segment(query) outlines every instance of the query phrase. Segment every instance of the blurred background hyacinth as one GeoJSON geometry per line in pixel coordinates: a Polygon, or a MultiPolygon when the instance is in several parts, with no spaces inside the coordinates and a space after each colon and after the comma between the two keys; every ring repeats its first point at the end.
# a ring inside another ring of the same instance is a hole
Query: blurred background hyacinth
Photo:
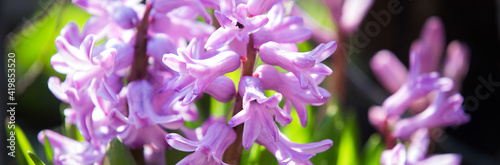
{"type": "Polygon", "coordinates": [[[36,0],[0,1],[2,69],[1,115],[5,120],[1,126],[1,164],[121,164],[328,164],[349,165],[366,164],[399,165],[434,164],[439,165],[500,164],[500,111],[496,111],[499,98],[500,72],[500,1],[478,2],[469,1],[335,0],[36,0]]]}

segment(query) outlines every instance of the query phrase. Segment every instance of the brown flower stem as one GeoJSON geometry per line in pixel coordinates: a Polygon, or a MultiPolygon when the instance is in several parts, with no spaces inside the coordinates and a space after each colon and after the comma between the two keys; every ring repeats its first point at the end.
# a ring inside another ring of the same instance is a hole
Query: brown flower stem
{"type": "MultiPolygon", "coordinates": [[[[240,164],[243,147],[242,144],[242,138],[243,128],[244,124],[241,124],[233,128],[237,135],[235,142],[228,147],[224,154],[223,159],[224,162],[230,164],[240,164]]],[[[241,73],[241,77],[246,76],[252,76],[253,73],[256,56],[257,51],[254,49],[253,36],[251,33],[249,37],[249,42],[247,46],[247,57],[241,59],[242,65],[241,73]]],[[[242,96],[237,93],[236,96],[233,113],[233,116],[242,110],[242,96]]]]}
{"type": "MultiPolygon", "coordinates": [[[[144,79],[148,77],[147,69],[148,59],[147,53],[146,55],[148,34],[147,34],[149,23],[149,15],[152,8],[152,4],[148,4],[146,9],[142,20],[137,26],[137,30],[136,39],[134,47],[134,55],[130,74],[127,79],[127,82],[131,82],[137,80],[144,79]]],[[[139,148],[137,149],[130,149],[131,152],[138,165],[142,165],[146,163],[145,162],[143,151],[143,148],[139,148]]]]}
{"type": "Polygon", "coordinates": [[[347,36],[343,35],[341,31],[339,31],[339,37],[337,42],[338,46],[338,47],[332,59],[333,76],[331,76],[332,83],[329,85],[331,85],[329,91],[333,94],[333,98],[337,100],[338,101],[338,105],[342,108],[345,102],[345,80],[346,74],[345,76],[346,62],[346,56],[348,52],[344,52],[343,45],[347,36]]]}
{"type": "Polygon", "coordinates": [[[130,74],[128,77],[128,82],[129,82],[146,78],[148,75],[147,73],[147,69],[148,57],[146,53],[147,47],[147,42],[148,34],[147,34],[149,23],[149,14],[152,8],[152,4],[148,4],[143,18],[139,24],[137,25],[137,29],[136,40],[134,48],[134,55],[130,74]]]}
{"type": "Polygon", "coordinates": [[[390,131],[388,122],[386,119],[384,122],[382,133],[387,149],[391,149],[396,145],[396,141],[394,137],[391,135],[391,131],[390,131]]]}

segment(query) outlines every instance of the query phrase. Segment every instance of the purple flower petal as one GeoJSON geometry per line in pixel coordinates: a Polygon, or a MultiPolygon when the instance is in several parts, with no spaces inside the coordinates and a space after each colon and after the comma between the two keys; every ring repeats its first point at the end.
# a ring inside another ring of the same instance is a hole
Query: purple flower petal
{"type": "MultiPolygon", "coordinates": [[[[261,133],[261,132],[263,125],[259,119],[260,116],[256,116],[258,115],[256,113],[252,113],[250,117],[245,121],[243,134],[241,135],[243,136],[242,143],[243,147],[247,150],[251,147],[257,138],[261,133]]],[[[248,111],[260,111],[255,109],[251,109],[248,111]]],[[[249,108],[254,108],[250,106],[249,108]]]]}
{"type": "Polygon", "coordinates": [[[138,17],[136,12],[132,8],[124,6],[122,6],[115,8],[114,11],[111,16],[115,23],[124,29],[130,29],[136,27],[137,23],[140,21],[138,17]]]}
{"type": "Polygon", "coordinates": [[[67,103],[69,102],[67,95],[66,96],[65,91],[69,88],[68,83],[61,83],[58,77],[52,76],[54,77],[50,77],[48,81],[48,87],[51,92],[60,100],[67,103]]]}
{"type": "Polygon", "coordinates": [[[169,144],[176,149],[183,151],[196,151],[189,155],[179,162],[178,164],[188,164],[192,163],[201,164],[223,164],[222,160],[222,156],[226,149],[234,142],[236,138],[236,134],[232,128],[220,122],[212,123],[208,129],[205,136],[199,141],[192,141],[184,138],[179,135],[174,133],[168,134],[165,138],[168,143],[169,144]]]}
{"type": "Polygon", "coordinates": [[[416,165],[459,165],[461,161],[461,156],[457,154],[440,154],[438,155],[433,155],[417,163],[414,164],[416,165]]]}
{"type": "Polygon", "coordinates": [[[280,43],[299,43],[304,41],[310,38],[311,34],[311,30],[304,25],[302,18],[295,16],[290,16],[284,17],[285,10],[282,4],[277,4],[273,6],[268,14],[269,22],[265,26],[254,33],[254,44],[256,48],[269,41],[272,41],[280,43]]]}
{"type": "Polygon", "coordinates": [[[129,119],[135,123],[136,127],[144,127],[156,124],[160,124],[165,127],[175,128],[179,128],[183,125],[183,121],[181,116],[175,115],[158,115],[154,109],[153,103],[154,95],[154,91],[150,84],[145,80],[141,80],[139,81],[134,81],[130,82],[127,86],[128,90],[127,97],[127,101],[129,109],[129,119]]]}
{"type": "Polygon", "coordinates": [[[336,20],[341,23],[340,24],[341,28],[348,34],[350,34],[356,30],[361,22],[373,3],[374,0],[344,0],[344,2],[342,8],[342,14],[340,20],[336,20]]]}
{"type": "Polygon", "coordinates": [[[74,22],[70,21],[66,26],[61,29],[60,35],[67,40],[70,45],[76,46],[80,45],[83,39],[80,35],[79,29],[78,25],[74,22]]]}
{"type": "Polygon", "coordinates": [[[403,86],[398,89],[395,93],[385,100],[383,104],[383,108],[387,111],[387,116],[397,116],[401,115],[408,106],[414,101],[418,99],[426,96],[431,92],[435,90],[443,91],[445,92],[451,90],[453,87],[453,83],[451,79],[447,78],[440,78],[440,74],[436,72],[426,73],[420,73],[421,64],[421,60],[419,57],[419,52],[412,52],[410,55],[410,68],[409,75],[407,80],[403,86]]]}
{"type": "MultiPolygon", "coordinates": [[[[176,78],[167,85],[167,88],[175,87],[177,91],[188,90],[183,101],[183,105],[186,105],[190,103],[198,96],[202,94],[206,87],[218,77],[226,73],[232,72],[238,68],[240,64],[240,60],[239,55],[231,51],[227,51],[219,52],[218,54],[206,59],[195,59],[192,57],[201,57],[205,56],[197,53],[205,53],[196,51],[197,50],[203,50],[200,44],[196,44],[199,40],[193,39],[190,43],[190,45],[199,45],[197,46],[189,46],[186,48],[179,48],[178,51],[179,56],[172,54],[168,54],[164,55],[163,62],[172,69],[180,72],[180,76],[176,78]]],[[[229,93],[233,91],[225,91],[229,93]]]]}
{"type": "Polygon", "coordinates": [[[248,16],[247,6],[244,4],[239,4],[235,9],[235,2],[230,0],[221,1],[220,7],[221,11],[215,11],[214,14],[219,22],[221,26],[219,29],[210,36],[205,46],[206,49],[209,50],[221,48],[229,43],[235,38],[240,41],[248,43],[249,39],[249,35],[255,32],[262,27],[269,21],[266,15],[262,15],[251,17],[248,16]]]}
{"type": "Polygon", "coordinates": [[[110,29],[109,25],[109,21],[107,17],[92,16],[86,21],[83,27],[82,32],[83,36],[86,36],[91,34],[95,35],[97,39],[99,39],[103,38],[110,29]]]}
{"type": "Polygon", "coordinates": [[[153,1],[153,5],[155,10],[158,12],[163,13],[167,13],[173,10],[182,6],[187,6],[194,9],[195,11],[199,13],[208,24],[212,24],[212,18],[203,5],[200,1],[196,0],[182,0],[170,1],[166,1],[156,0],[158,1],[153,1]]]}
{"type": "Polygon", "coordinates": [[[404,145],[400,143],[398,143],[395,147],[389,150],[387,150],[383,151],[380,160],[382,165],[405,165],[406,159],[406,150],[404,145]]]}
{"type": "Polygon", "coordinates": [[[469,121],[469,116],[465,115],[464,109],[461,105],[463,102],[463,97],[457,93],[453,95],[448,97],[447,92],[439,92],[433,103],[424,111],[412,117],[405,119],[399,121],[395,124],[393,133],[395,137],[399,137],[403,139],[407,139],[412,133],[420,128],[427,128],[442,127],[458,125],[465,123],[469,121]]]}
{"type": "Polygon", "coordinates": [[[180,135],[175,133],[171,133],[167,135],[166,135],[165,139],[169,145],[178,150],[187,152],[191,151],[195,151],[198,147],[198,142],[193,141],[186,139],[180,135]]]}
{"type": "Polygon", "coordinates": [[[213,124],[218,123],[223,123],[226,121],[225,117],[215,117],[212,115],[206,119],[201,126],[195,129],[189,129],[185,127],[182,127],[181,129],[183,133],[188,139],[192,140],[196,140],[198,141],[202,139],[207,134],[208,128],[210,128],[213,124]]]}
{"type": "Polygon", "coordinates": [[[249,149],[257,137],[263,132],[262,129],[268,133],[264,136],[268,136],[276,141],[278,137],[277,135],[278,129],[276,123],[274,123],[273,116],[283,125],[289,124],[291,121],[291,117],[282,110],[278,105],[281,100],[281,94],[276,94],[268,98],[264,95],[262,85],[259,79],[254,77],[246,76],[241,78],[239,85],[239,92],[243,99],[243,109],[238,113],[232,117],[228,124],[233,127],[238,125],[244,122],[243,139],[243,147],[249,149]]]}
{"type": "Polygon", "coordinates": [[[64,136],[50,130],[42,130],[38,135],[38,139],[40,143],[44,144],[46,136],[51,145],[52,150],[54,153],[52,160],[54,164],[91,164],[95,162],[101,162],[104,156],[106,151],[105,146],[101,146],[100,148],[95,148],[87,142],[80,142],[64,136]]]}
{"type": "Polygon", "coordinates": [[[337,46],[333,40],[332,42],[325,44],[321,44],[310,52],[298,53],[300,52],[293,52],[285,49],[277,43],[273,42],[268,42],[264,44],[259,48],[262,61],[268,64],[272,65],[276,65],[282,67],[282,68],[291,72],[299,79],[300,85],[302,89],[309,89],[315,97],[320,99],[323,97],[320,93],[317,83],[312,76],[312,74],[328,75],[332,73],[332,71],[321,63],[325,58],[329,56],[336,50],[337,46]]]}
{"type": "Polygon", "coordinates": [[[415,163],[419,161],[424,159],[427,152],[430,141],[429,133],[428,129],[424,128],[420,128],[419,130],[414,133],[411,142],[410,146],[408,147],[407,156],[407,162],[410,163],[415,163]]]}
{"type": "Polygon", "coordinates": [[[228,43],[234,39],[235,37],[235,33],[231,29],[219,28],[213,33],[207,41],[204,47],[208,50],[217,49],[228,43]]]}
{"type": "Polygon", "coordinates": [[[461,85],[463,80],[467,74],[467,72],[469,68],[469,61],[470,57],[468,48],[465,44],[458,41],[452,41],[448,46],[446,59],[444,65],[443,71],[443,75],[452,79],[454,83],[454,89],[450,91],[450,93],[457,92],[461,89],[461,85]]]}
{"type": "Polygon", "coordinates": [[[440,62],[441,56],[442,56],[445,44],[444,28],[443,24],[439,18],[435,17],[431,17],[426,21],[416,45],[412,45],[412,49],[421,49],[420,58],[426,62],[422,64],[421,73],[425,73],[435,71],[438,69],[440,62]]]}
{"type": "Polygon", "coordinates": [[[408,72],[404,65],[400,62],[394,54],[388,50],[382,50],[377,52],[375,56],[371,59],[370,64],[371,68],[381,84],[391,93],[396,92],[404,83],[408,76],[408,72]]]}
{"type": "Polygon", "coordinates": [[[210,95],[215,99],[222,102],[227,102],[231,101],[234,97],[236,93],[236,88],[235,90],[234,82],[229,78],[225,76],[220,76],[215,79],[214,79],[212,83],[205,88],[204,92],[210,95]]]}
{"type": "Polygon", "coordinates": [[[283,134],[279,131],[279,139],[276,141],[272,139],[267,136],[262,135],[258,137],[257,142],[261,145],[265,146],[277,159],[279,164],[310,164],[312,163],[308,160],[317,154],[315,153],[323,152],[330,148],[334,144],[330,139],[326,139],[322,141],[318,142],[302,144],[295,143],[291,141],[283,134]]]}
{"type": "Polygon", "coordinates": [[[247,3],[248,8],[248,12],[252,15],[260,15],[265,13],[272,7],[270,6],[276,2],[276,0],[249,0],[247,3]]]}
{"type": "Polygon", "coordinates": [[[72,3],[88,12],[89,13],[93,15],[103,15],[108,12],[106,10],[104,7],[102,2],[97,0],[72,0],[72,3]]]}
{"type": "MultiPolygon", "coordinates": [[[[319,88],[320,94],[325,97],[321,99],[316,98],[309,90],[305,90],[301,88],[298,79],[292,74],[287,74],[281,73],[273,67],[268,65],[260,65],[254,73],[254,76],[258,77],[262,82],[264,89],[268,89],[273,90],[282,94],[285,98],[288,103],[285,109],[290,109],[290,103],[294,106],[298,114],[302,126],[307,126],[307,111],[306,104],[318,106],[323,104],[329,99],[330,95],[328,91],[322,88],[319,88]]],[[[277,117],[276,119],[281,125],[281,123],[278,119],[286,121],[291,120],[286,118],[277,117]]],[[[290,110],[286,110],[288,114],[290,114],[290,110]]]]}

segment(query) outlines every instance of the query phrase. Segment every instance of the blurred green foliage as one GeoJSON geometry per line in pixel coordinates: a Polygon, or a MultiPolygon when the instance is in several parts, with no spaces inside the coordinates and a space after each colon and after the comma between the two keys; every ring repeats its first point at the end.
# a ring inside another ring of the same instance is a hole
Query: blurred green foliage
{"type": "Polygon", "coordinates": [[[44,138],[44,149],[46,157],[48,161],[48,162],[52,163],[53,156],[54,154],[52,150],[52,147],[49,140],[48,139],[46,135],[44,138]]]}
{"type": "MultiPolygon", "coordinates": [[[[47,81],[50,76],[58,76],[63,82],[64,76],[54,71],[50,64],[50,59],[56,52],[55,43],[55,39],[60,33],[61,28],[71,21],[76,22],[81,28],[90,15],[77,7],[72,5],[70,1],[55,0],[47,2],[51,4],[39,4],[41,8],[33,17],[25,21],[23,25],[17,30],[10,33],[7,37],[7,51],[16,54],[16,98],[18,113],[16,114],[17,122],[22,123],[26,129],[26,133],[30,141],[36,141],[36,135],[41,128],[51,128],[62,123],[58,109],[60,101],[56,99],[48,89],[47,85],[47,81]]],[[[40,146],[38,143],[33,146],[40,146]]]]}
{"type": "MultiPolygon", "coordinates": [[[[7,127],[9,125],[7,119],[6,122],[6,134],[11,137],[11,131],[14,131],[15,143],[15,157],[18,165],[35,165],[35,163],[31,158],[31,157],[28,152],[34,152],[33,148],[27,138],[24,132],[19,125],[15,124],[13,128],[13,130],[7,127]]],[[[10,137],[6,137],[9,138],[10,140],[10,137]]]]}
{"type": "Polygon", "coordinates": [[[28,151],[28,154],[30,158],[34,163],[36,165],[45,165],[45,163],[38,158],[38,156],[32,152],[28,151]]]}
{"type": "Polygon", "coordinates": [[[108,143],[106,155],[103,161],[103,165],[135,165],[137,164],[128,148],[124,145],[122,141],[117,138],[115,138],[108,143]]]}
{"type": "Polygon", "coordinates": [[[49,62],[50,58],[57,52],[55,48],[55,38],[60,34],[60,30],[70,21],[74,22],[81,27],[90,16],[89,14],[77,7],[69,3],[65,3],[65,1],[52,1],[56,4],[51,5],[46,10],[34,15],[44,14],[46,15],[37,20],[34,20],[29,24],[24,28],[17,32],[15,36],[9,39],[9,47],[17,56],[17,73],[23,75],[27,74],[27,73],[31,67],[40,67],[45,74],[50,75],[60,75],[52,69],[49,62]]]}

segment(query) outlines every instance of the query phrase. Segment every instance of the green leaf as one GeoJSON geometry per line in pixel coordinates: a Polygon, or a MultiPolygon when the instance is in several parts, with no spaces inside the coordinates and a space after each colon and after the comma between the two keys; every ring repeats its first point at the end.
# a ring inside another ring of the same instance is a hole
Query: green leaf
{"type": "Polygon", "coordinates": [[[193,152],[185,152],[174,149],[170,148],[172,149],[166,149],[165,153],[166,165],[175,165],[181,160],[193,152]]]}
{"type": "Polygon", "coordinates": [[[13,123],[9,123],[10,120],[7,117],[6,122],[6,135],[8,136],[7,141],[8,141],[8,145],[11,146],[10,144],[15,143],[13,152],[11,152],[10,147],[8,151],[8,152],[13,153],[15,156],[17,163],[21,165],[35,165],[35,163],[31,160],[29,155],[28,152],[34,152],[34,151],[30,143],[26,137],[23,131],[19,125],[13,123]]]}
{"type": "Polygon", "coordinates": [[[344,127],[344,119],[337,103],[332,101],[327,103],[326,102],[327,106],[326,111],[320,112],[322,111],[313,111],[316,112],[314,121],[317,125],[312,130],[322,130],[320,131],[315,131],[312,133],[312,138],[314,142],[319,141],[326,139],[330,139],[335,143],[332,147],[326,151],[322,153],[318,153],[317,155],[310,159],[313,164],[320,165],[336,164],[339,151],[339,141],[342,131],[344,127]]]}
{"type": "Polygon", "coordinates": [[[31,159],[34,163],[36,165],[45,165],[45,163],[38,158],[33,152],[28,151],[28,154],[31,159]]]}
{"type": "MultiPolygon", "coordinates": [[[[28,158],[29,157],[28,153],[29,151],[34,152],[34,151],[29,141],[25,135],[25,134],[19,125],[16,124],[15,132],[16,138],[17,143],[19,146],[20,151],[16,151],[16,152],[20,152],[23,154],[24,158],[28,158]]],[[[36,164],[33,161],[26,159],[28,164],[32,165],[36,164]]]]}
{"type": "Polygon", "coordinates": [[[76,125],[68,123],[65,123],[64,126],[64,135],[75,140],[80,141],[84,141],[84,139],[82,135],[80,133],[76,126],[76,125]]]}
{"type": "Polygon", "coordinates": [[[232,104],[234,101],[234,99],[227,103],[225,103],[218,101],[212,97],[210,97],[210,115],[213,116],[217,117],[226,116],[228,112],[229,114],[230,108],[232,111],[232,104]]]}
{"type": "Polygon", "coordinates": [[[108,144],[107,148],[107,152],[103,162],[103,164],[108,164],[113,165],[117,164],[122,165],[135,165],[137,164],[128,148],[122,143],[122,141],[117,138],[115,138],[108,144]]]}
{"type": "Polygon", "coordinates": [[[307,41],[305,42],[304,42],[297,44],[297,46],[299,50],[299,52],[307,52],[313,50],[316,46],[311,43],[311,41],[307,41]]]}
{"type": "Polygon", "coordinates": [[[386,148],[382,138],[379,133],[375,133],[373,134],[372,134],[366,143],[364,149],[364,164],[367,165],[376,165],[380,164],[380,158],[381,154],[386,148]]]}
{"type": "Polygon", "coordinates": [[[356,121],[356,115],[350,113],[346,115],[346,119],[347,119],[344,127],[342,131],[339,143],[339,150],[337,162],[337,165],[355,165],[360,164],[358,156],[359,153],[358,148],[358,137],[357,135],[358,133],[356,121]]]}
{"type": "Polygon", "coordinates": [[[45,153],[48,161],[52,164],[53,153],[50,142],[49,141],[47,137],[48,136],[45,136],[44,141],[45,141],[44,144],[45,153]]]}
{"type": "Polygon", "coordinates": [[[256,143],[255,142],[249,150],[247,150],[243,149],[240,165],[254,165],[259,163],[261,156],[261,155],[264,151],[265,150],[261,150],[261,146],[256,143]]]}
{"type": "MultiPolygon", "coordinates": [[[[274,155],[270,152],[263,146],[260,146],[259,144],[259,151],[260,153],[259,158],[259,162],[255,164],[259,164],[274,165],[278,165],[277,159],[276,159],[274,155]]],[[[258,144],[254,144],[252,145],[256,145],[258,144]]]]}
{"type": "Polygon", "coordinates": [[[297,2],[296,0],[297,4],[298,5],[320,24],[326,27],[332,28],[336,31],[338,31],[336,26],[333,21],[331,14],[324,14],[326,13],[330,13],[328,6],[321,3],[323,2],[319,1],[303,0],[298,0],[297,2]]]}
{"type": "MultiPolygon", "coordinates": [[[[40,67],[37,69],[44,69],[53,75],[56,73],[49,64],[48,66],[50,58],[56,51],[54,44],[55,39],[60,33],[61,28],[65,26],[70,21],[76,22],[81,28],[86,20],[91,16],[81,9],[74,5],[66,3],[60,3],[63,1],[54,1],[55,5],[52,5],[50,9],[47,9],[48,13],[39,19],[34,19],[25,21],[25,27],[19,31],[14,35],[10,35],[7,37],[9,41],[9,45],[13,52],[18,55],[17,72],[23,75],[27,72],[29,68],[35,66],[40,67]]],[[[44,14],[40,12],[34,16],[39,15],[44,14]]]]}
{"type": "Polygon", "coordinates": [[[233,80],[235,86],[236,92],[237,90],[238,85],[240,78],[241,70],[239,67],[238,69],[232,72],[224,74],[224,75],[228,77],[232,80],[233,80]]]}
{"type": "Polygon", "coordinates": [[[302,127],[297,113],[296,112],[295,108],[292,108],[292,112],[291,115],[293,119],[291,123],[286,126],[281,128],[282,132],[292,141],[298,143],[308,143],[313,142],[312,137],[314,130],[314,124],[315,126],[314,120],[313,109],[311,106],[307,106],[308,116],[308,122],[306,127],[302,127]]]}

